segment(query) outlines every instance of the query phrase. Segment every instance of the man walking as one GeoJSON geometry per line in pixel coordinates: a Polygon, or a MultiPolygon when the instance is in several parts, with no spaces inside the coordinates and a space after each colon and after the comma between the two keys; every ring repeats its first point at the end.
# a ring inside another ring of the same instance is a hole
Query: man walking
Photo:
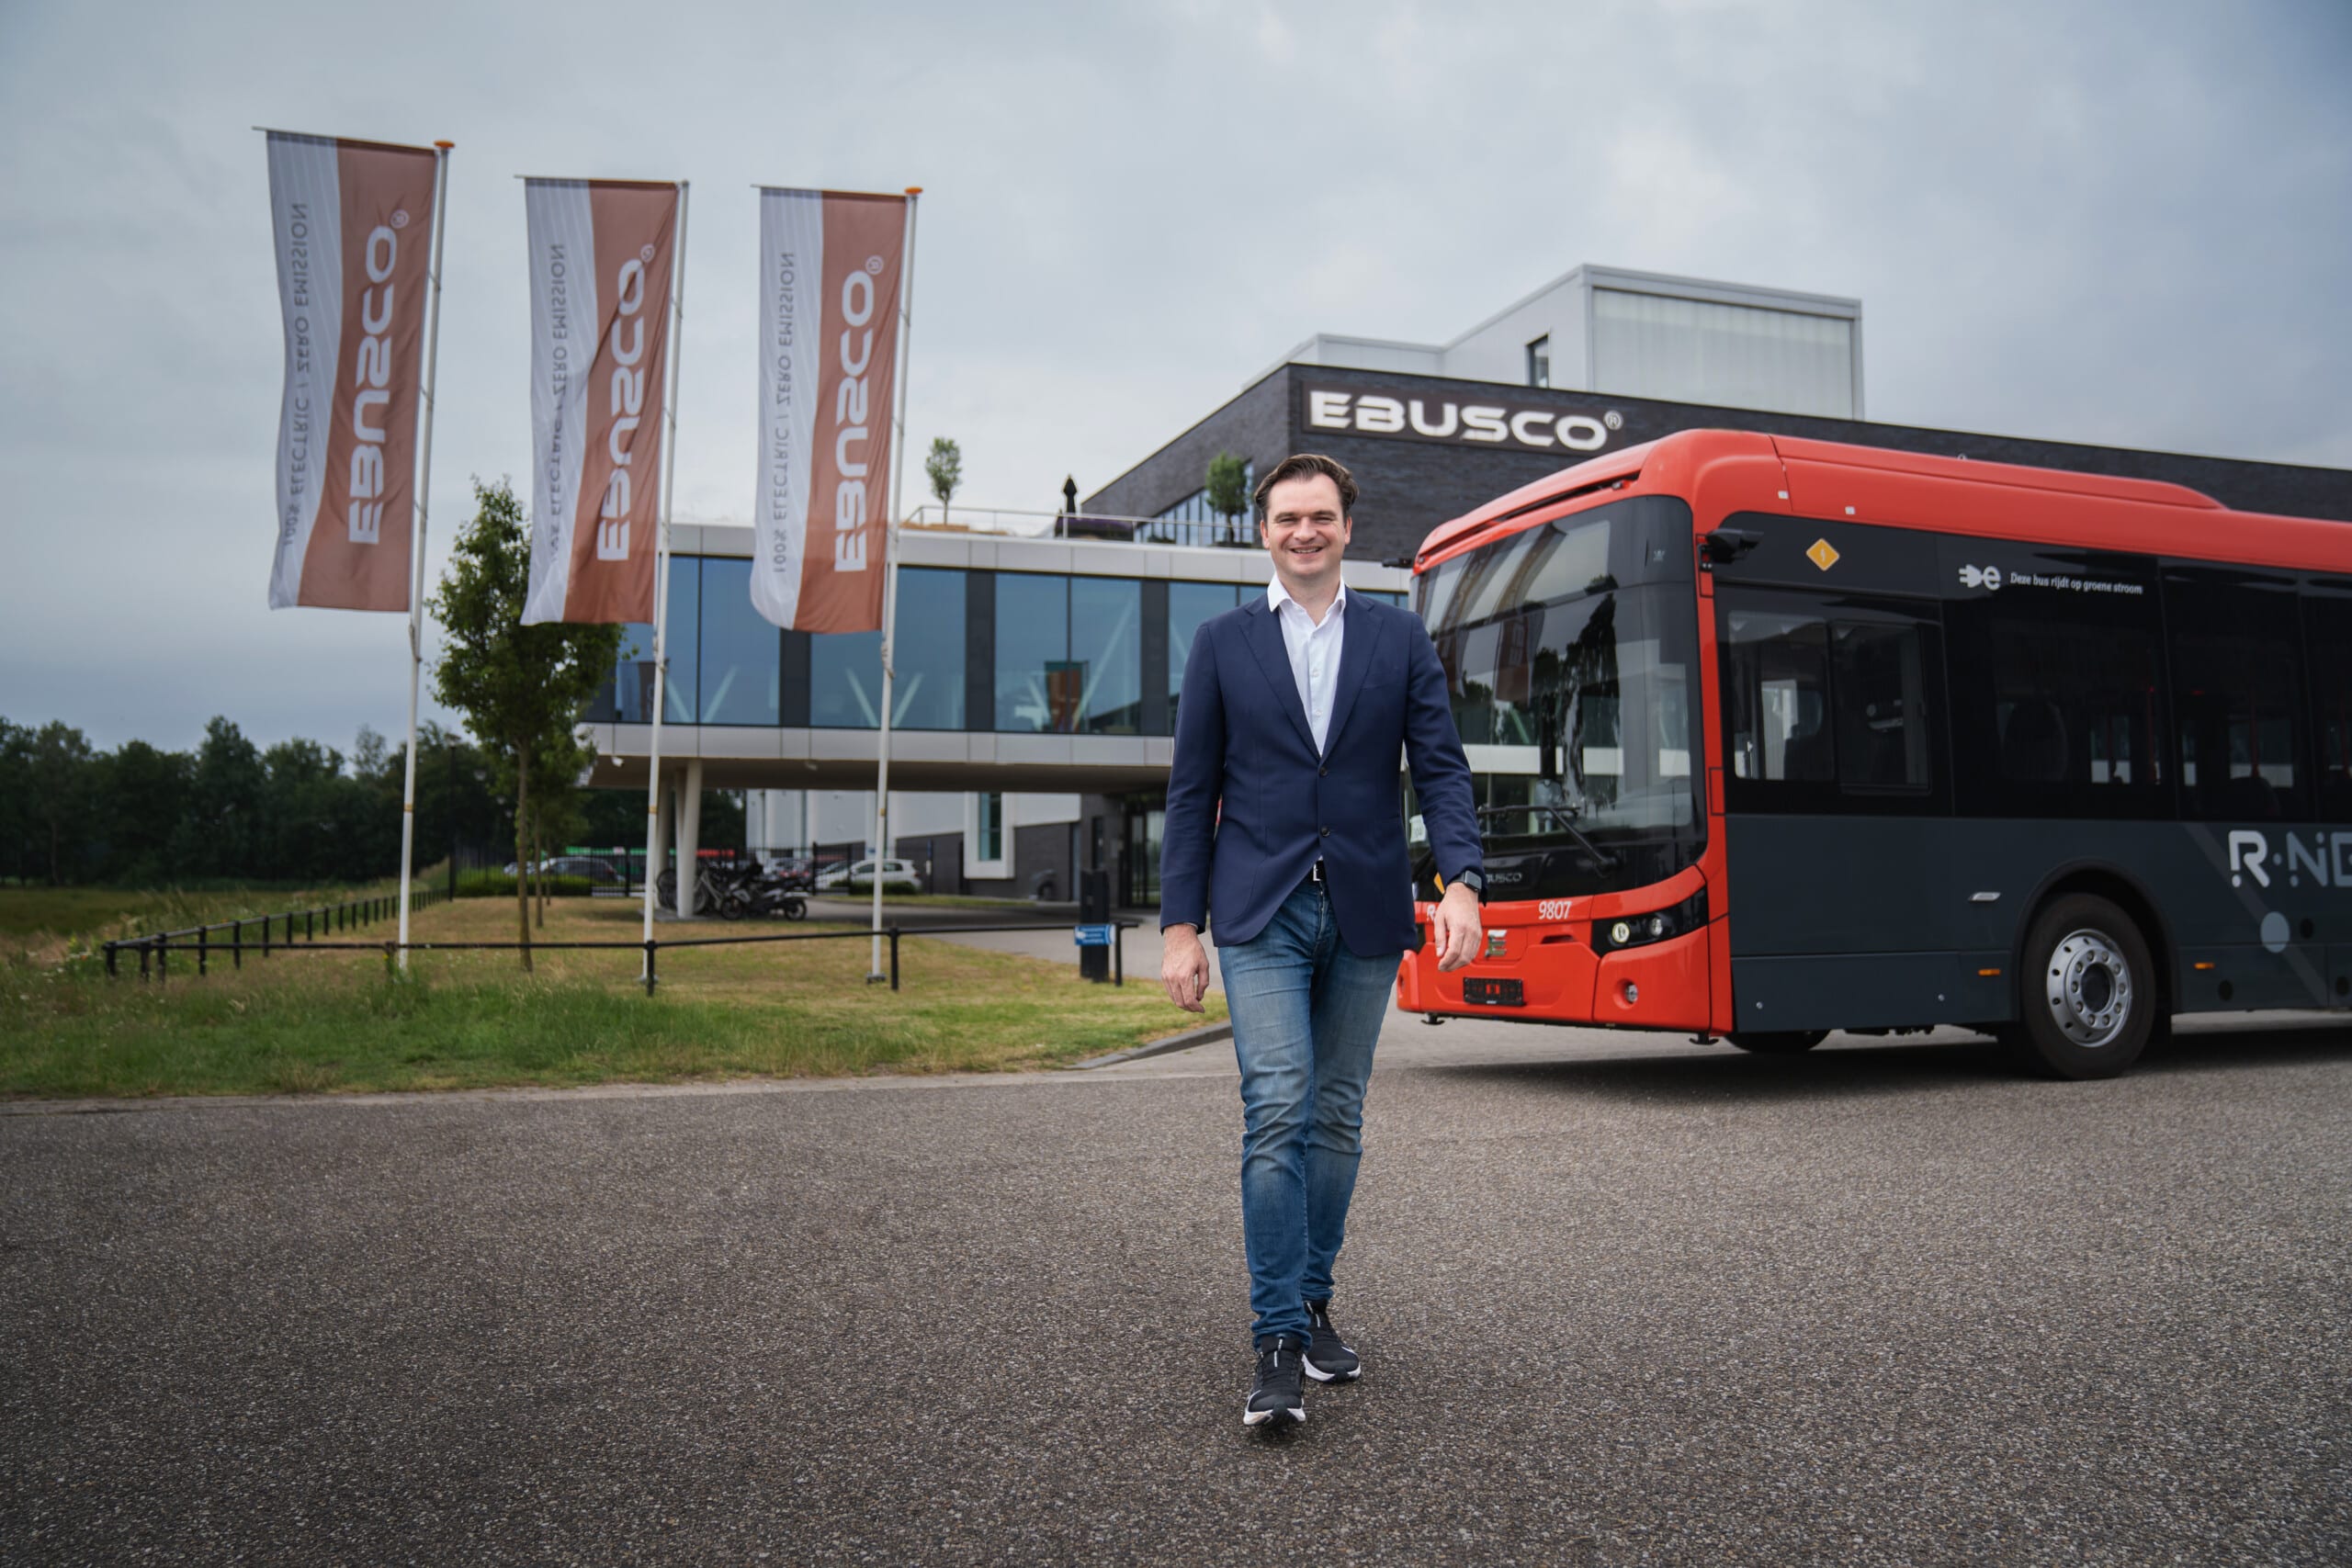
{"type": "Polygon", "coordinates": [[[1359,1167],[1363,1099],[1401,952],[1417,940],[1398,779],[1399,750],[1406,756],[1445,890],[1431,924],[1444,970],[1466,965],[1480,934],[1481,850],[1470,780],[1434,647],[1416,615],[1344,588],[1341,570],[1357,489],[1345,468],[1327,457],[1296,454],[1267,473],[1252,504],[1274,573],[1266,593],[1201,626],[1185,664],[1162,838],[1163,985],[1178,1007],[1200,1012],[1209,974],[1199,933],[1211,913],[1243,1083],[1242,1207],[1258,1371],[1242,1419],[1271,1429],[1305,1420],[1304,1381],[1353,1382],[1363,1364],[1332,1325],[1333,1270],[1359,1167]]]}

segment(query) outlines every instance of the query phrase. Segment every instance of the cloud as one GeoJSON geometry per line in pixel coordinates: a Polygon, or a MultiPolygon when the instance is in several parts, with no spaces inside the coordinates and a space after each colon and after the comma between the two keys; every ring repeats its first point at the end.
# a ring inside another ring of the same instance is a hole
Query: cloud
{"type": "Polygon", "coordinates": [[[677,5],[649,38],[641,6],[418,4],[388,29],[375,13],[271,2],[201,11],[13,6],[0,12],[0,132],[18,153],[0,173],[0,468],[9,569],[0,575],[0,714],[185,745],[220,711],[264,739],[397,728],[406,695],[396,618],[264,610],[279,353],[259,124],[412,141],[454,138],[440,413],[431,498],[435,572],[474,476],[524,475],[529,465],[521,173],[688,177],[694,182],[676,493],[685,515],[747,516],[753,475],[754,182],[925,191],[917,265],[910,446],[950,434],[964,446],[970,503],[1051,508],[1066,473],[1091,491],[1229,397],[1283,350],[1316,331],[1441,341],[1581,261],[1861,297],[1870,413],[1880,420],[2352,466],[2352,14],[2337,4],[1890,6],[1860,4],[947,6],[677,5]]]}

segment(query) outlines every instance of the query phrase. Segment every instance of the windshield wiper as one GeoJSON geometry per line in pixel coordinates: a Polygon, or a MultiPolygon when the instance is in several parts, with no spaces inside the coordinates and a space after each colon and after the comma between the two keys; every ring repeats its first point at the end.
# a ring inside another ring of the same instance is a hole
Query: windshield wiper
{"type": "Polygon", "coordinates": [[[1476,816],[1482,819],[1491,817],[1504,817],[1525,813],[1542,813],[1551,818],[1560,829],[1581,848],[1600,871],[1613,871],[1619,864],[1617,857],[1599,846],[1576,826],[1577,810],[1561,803],[1543,805],[1497,806],[1476,808],[1476,816]]]}

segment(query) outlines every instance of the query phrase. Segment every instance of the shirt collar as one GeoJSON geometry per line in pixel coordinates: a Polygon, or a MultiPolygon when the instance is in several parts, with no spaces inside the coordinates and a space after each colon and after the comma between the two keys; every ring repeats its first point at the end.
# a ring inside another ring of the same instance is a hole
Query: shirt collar
{"type": "MultiPolygon", "coordinates": [[[[1277,574],[1268,584],[1268,603],[1270,610],[1278,617],[1284,605],[1296,605],[1297,602],[1286,591],[1280,578],[1277,574]]],[[[1323,624],[1328,624],[1331,615],[1343,613],[1348,592],[1342,579],[1323,624]]],[[[1301,612],[1305,614],[1304,605],[1299,605],[1301,612]]]]}

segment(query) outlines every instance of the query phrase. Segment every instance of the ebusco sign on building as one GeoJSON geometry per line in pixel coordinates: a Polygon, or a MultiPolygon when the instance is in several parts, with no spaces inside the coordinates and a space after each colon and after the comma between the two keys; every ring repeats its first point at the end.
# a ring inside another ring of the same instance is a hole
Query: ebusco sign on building
{"type": "Polygon", "coordinates": [[[1306,383],[1301,387],[1306,407],[1305,427],[1314,432],[1338,432],[1512,448],[1524,451],[1588,455],[1602,450],[1625,423],[1623,414],[1612,408],[1598,415],[1524,403],[1466,400],[1454,397],[1401,397],[1306,383]]]}

